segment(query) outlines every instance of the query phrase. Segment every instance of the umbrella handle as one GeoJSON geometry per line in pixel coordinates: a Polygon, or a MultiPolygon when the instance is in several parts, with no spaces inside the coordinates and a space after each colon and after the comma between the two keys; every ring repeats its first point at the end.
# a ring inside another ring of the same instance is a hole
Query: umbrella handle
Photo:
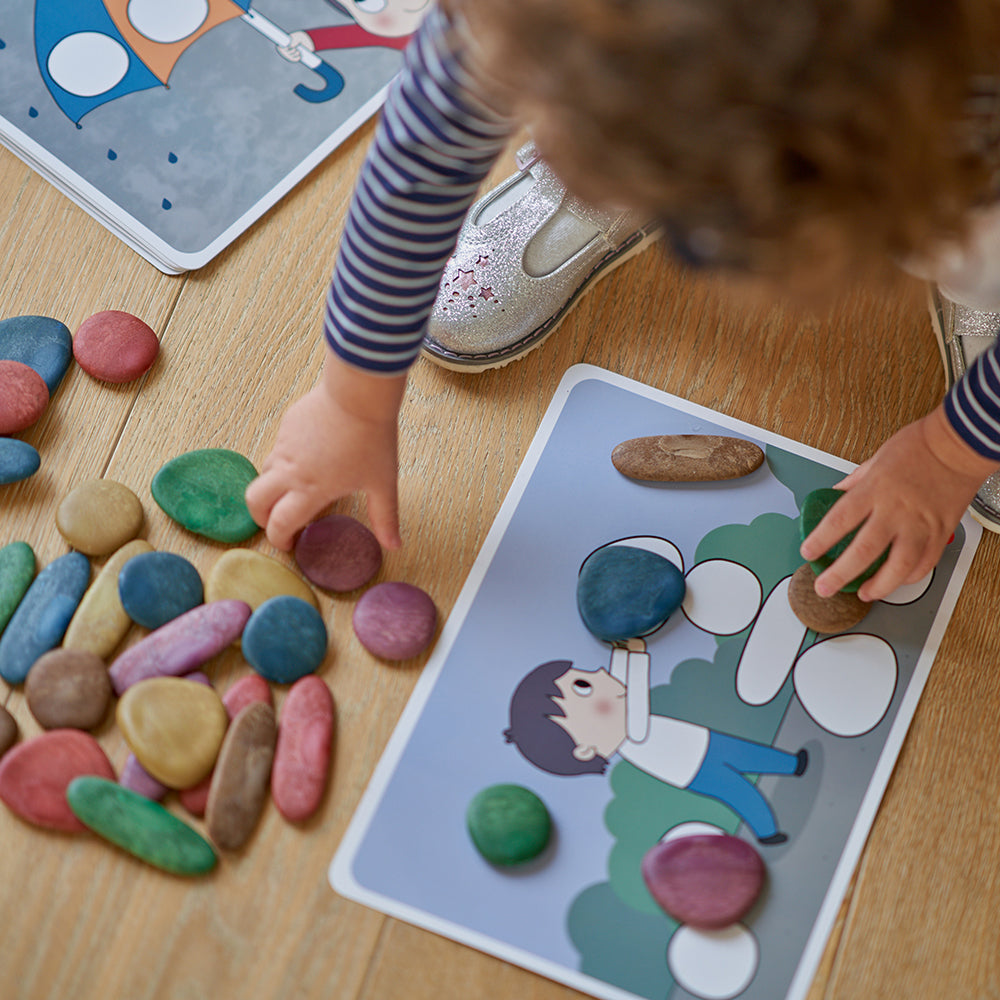
{"type": "Polygon", "coordinates": [[[311,68],[322,77],[325,82],[321,88],[312,88],[300,83],[293,88],[293,92],[302,99],[312,103],[319,103],[335,98],[344,88],[344,79],[340,72],[322,60],[318,60],[318,65],[311,68]]]}

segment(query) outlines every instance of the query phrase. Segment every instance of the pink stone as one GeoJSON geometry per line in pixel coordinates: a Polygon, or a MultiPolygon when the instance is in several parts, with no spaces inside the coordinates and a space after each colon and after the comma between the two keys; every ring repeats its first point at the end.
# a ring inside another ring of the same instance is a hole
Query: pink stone
{"type": "Polygon", "coordinates": [[[27,429],[40,417],[49,401],[49,390],[42,376],[28,365],[12,360],[0,360],[0,435],[11,435],[27,429]]]}
{"type": "Polygon", "coordinates": [[[352,621],[355,632],[362,645],[376,656],[391,660],[402,660],[416,656],[428,646],[436,629],[437,613],[433,601],[424,591],[410,584],[399,582],[386,582],[375,586],[364,593],[355,606],[352,621]]]}
{"type": "Polygon", "coordinates": [[[42,827],[69,832],[79,832],[86,829],[70,809],[66,801],[66,789],[73,779],[82,775],[96,775],[111,781],[117,780],[114,771],[103,749],[90,734],[76,729],[53,729],[17,745],[0,760],[0,799],[16,814],[28,822],[42,827]]]}
{"type": "Polygon", "coordinates": [[[331,514],[308,525],[300,533],[295,546],[295,559],[303,573],[310,581],[321,587],[337,592],[351,591],[368,583],[381,567],[382,559],[381,548],[373,533],[357,520],[346,515],[331,514]]]}
{"type": "Polygon", "coordinates": [[[271,779],[272,797],[279,811],[290,821],[307,820],[318,808],[327,784],[334,724],[334,703],[327,684],[315,675],[308,675],[291,685],[281,710],[276,750],[271,779]]]}
{"type": "Polygon", "coordinates": [[[124,787],[148,799],[155,801],[162,801],[169,789],[146,771],[138,761],[134,754],[129,754],[118,783],[124,787]]]}
{"type": "Polygon", "coordinates": [[[128,313],[116,310],[106,310],[93,315],[82,323],[73,338],[73,354],[80,367],[93,377],[111,383],[125,383],[140,377],[152,366],[160,347],[155,332],[143,321],[128,313]]]}

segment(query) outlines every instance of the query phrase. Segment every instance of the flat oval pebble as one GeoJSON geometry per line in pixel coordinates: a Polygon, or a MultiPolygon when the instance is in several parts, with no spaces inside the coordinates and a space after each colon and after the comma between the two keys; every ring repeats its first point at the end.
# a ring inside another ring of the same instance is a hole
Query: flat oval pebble
{"type": "Polygon", "coordinates": [[[212,841],[222,849],[236,850],[243,846],[255,829],[268,795],[277,733],[274,710],[267,704],[255,702],[242,709],[229,727],[218,758],[205,811],[206,828],[212,841]]]}
{"type": "Polygon", "coordinates": [[[69,728],[88,730],[97,727],[104,718],[111,700],[112,690],[105,662],[93,653],[57,647],[42,655],[31,668],[25,683],[25,697],[31,713],[44,729],[69,728]]]}
{"type": "Polygon", "coordinates": [[[159,677],[142,681],[130,687],[117,703],[116,720],[126,742],[140,763],[151,776],[171,788],[185,788],[196,784],[210,772],[216,760],[228,723],[228,717],[220,699],[212,688],[182,678],[159,677]]]}
{"type": "Polygon", "coordinates": [[[0,321],[0,359],[19,361],[35,370],[45,381],[50,396],[54,393],[66,372],[72,359],[72,338],[65,324],[50,317],[27,315],[8,318],[0,321]]]}
{"type": "Polygon", "coordinates": [[[12,684],[20,684],[25,680],[31,667],[40,656],[60,643],[87,587],[90,575],[90,563],[86,556],[76,551],[58,558],[44,568],[33,581],[0,638],[0,677],[12,684]]]}
{"type": "Polygon", "coordinates": [[[765,457],[762,449],[753,442],[737,438],[717,435],[680,434],[639,437],[622,442],[613,449],[611,459],[616,469],[624,475],[635,480],[662,482],[718,481],[746,476],[761,466],[765,457]]]}
{"type": "Polygon", "coordinates": [[[400,582],[387,582],[369,588],[356,603],[352,618],[353,628],[359,640],[368,651],[379,657],[390,660],[404,660],[418,655],[425,650],[432,640],[437,622],[437,610],[430,596],[415,586],[400,582]]]}
{"type": "Polygon", "coordinates": [[[15,434],[28,428],[42,415],[48,403],[49,391],[44,379],[34,369],[20,362],[0,359],[0,435],[15,434]]]}
{"type": "Polygon", "coordinates": [[[0,706],[0,759],[18,741],[19,729],[16,720],[5,707],[0,706]]]}
{"type": "Polygon", "coordinates": [[[70,546],[90,556],[108,555],[136,537],[143,524],[143,509],[139,498],[127,487],[120,483],[106,479],[96,479],[81,483],[70,491],[58,506],[56,513],[56,526],[70,546]]]}
{"type": "Polygon", "coordinates": [[[69,806],[87,828],[139,859],[159,869],[181,876],[195,876],[210,872],[218,860],[214,849],[201,835],[160,805],[110,781],[83,777],[71,782],[66,795],[69,806]]]}
{"type": "Polygon", "coordinates": [[[334,702],[327,684],[317,676],[311,674],[292,685],[282,705],[271,782],[272,797],[278,810],[287,819],[297,823],[306,820],[318,809],[327,785],[334,726],[334,702]]]}
{"type": "Polygon", "coordinates": [[[36,473],[40,467],[41,459],[37,450],[31,445],[16,438],[0,437],[0,486],[25,480],[36,473]]]}
{"type": "Polygon", "coordinates": [[[0,548],[0,633],[2,633],[30,586],[35,574],[36,560],[32,547],[23,541],[14,541],[0,548]]]}
{"type": "Polygon", "coordinates": [[[871,603],[860,600],[855,593],[840,592],[828,598],[822,597],[815,592],[816,575],[810,564],[805,563],[792,576],[788,592],[788,601],[797,618],[808,628],[820,634],[830,634],[843,631],[859,623],[867,614],[871,607],[871,603]]]}
{"type": "Polygon", "coordinates": [[[200,574],[194,565],[182,556],[173,553],[152,551],[135,556],[121,568],[118,578],[118,594],[123,608],[129,617],[138,624],[149,629],[155,629],[202,604],[204,599],[204,587],[200,574]]]}
{"type": "Polygon", "coordinates": [[[466,815],[467,828],[475,847],[486,860],[495,865],[508,866],[524,863],[538,856],[546,847],[550,838],[552,825],[549,811],[540,798],[528,789],[515,784],[496,784],[478,793],[469,804],[466,815]]]}
{"type": "Polygon", "coordinates": [[[152,801],[162,801],[166,796],[169,790],[167,786],[153,777],[139,762],[135,755],[130,753],[118,781],[120,785],[152,801]]]}
{"type": "Polygon", "coordinates": [[[28,822],[41,827],[68,832],[81,832],[84,828],[66,803],[66,790],[72,780],[82,775],[95,775],[114,781],[114,770],[104,751],[90,734],[74,729],[48,731],[14,746],[0,761],[0,799],[16,814],[28,822]]]}
{"type": "Polygon", "coordinates": [[[151,490],[154,499],[167,515],[192,532],[220,542],[235,543],[247,540],[259,531],[248,510],[244,497],[247,486],[257,475],[255,468],[244,456],[228,449],[200,449],[180,455],[163,466],[152,479],[151,490]]]}
{"type": "Polygon", "coordinates": [[[732,925],[744,917],[760,895],[765,879],[765,866],[758,852],[746,841],[726,834],[679,837],[656,845],[644,855],[641,867],[643,878],[653,897],[666,913],[682,923],[704,930],[718,930],[732,925]]]}
{"type": "Polygon", "coordinates": [[[252,611],[244,601],[223,600],[202,605],[189,611],[156,630],[119,655],[111,665],[109,672],[115,692],[120,695],[136,682],[153,677],[178,676],[190,673],[219,653],[240,636],[252,611]]]}
{"type": "Polygon", "coordinates": [[[251,616],[242,635],[242,652],[249,665],[266,680],[281,684],[289,684],[318,669],[326,656],[328,640],[327,630],[321,614],[311,605],[296,597],[284,595],[272,598],[261,605],[251,616]]]}
{"type": "Polygon", "coordinates": [[[137,555],[153,551],[152,545],[142,539],[133,539],[109,557],[84,595],[67,629],[62,643],[65,648],[91,652],[105,660],[109,657],[125,637],[133,622],[123,607],[118,592],[118,575],[123,566],[137,555]]]}
{"type": "Polygon", "coordinates": [[[249,549],[237,548],[225,552],[213,565],[205,581],[206,600],[236,599],[243,600],[255,610],[275,596],[290,595],[305,601],[318,610],[319,604],[316,596],[309,584],[279,560],[249,549]]]}
{"type": "Polygon", "coordinates": [[[118,310],[105,310],[88,317],[78,328],[73,338],[73,354],[80,367],[95,379],[117,384],[130,382],[148,371],[156,359],[159,349],[159,342],[155,333],[145,322],[126,312],[118,310]]]}
{"type": "Polygon", "coordinates": [[[382,564],[382,550],[373,533],[363,524],[348,515],[332,514],[307,525],[300,533],[295,545],[294,553],[297,564],[307,578],[316,585],[335,592],[347,592],[365,585],[376,575],[382,564]]]}
{"type": "Polygon", "coordinates": [[[610,545],[593,552],[582,565],[577,582],[577,606],[583,622],[593,635],[606,641],[621,641],[646,635],[660,627],[682,604],[686,589],[683,573],[669,560],[654,552],[625,545],[610,545]]]}

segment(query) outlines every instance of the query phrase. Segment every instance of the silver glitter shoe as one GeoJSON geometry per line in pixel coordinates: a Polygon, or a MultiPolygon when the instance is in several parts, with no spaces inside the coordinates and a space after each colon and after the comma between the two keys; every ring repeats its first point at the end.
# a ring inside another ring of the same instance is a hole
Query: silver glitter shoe
{"type": "MultiPolygon", "coordinates": [[[[941,354],[948,390],[962,377],[976,358],[995,343],[1000,332],[1000,312],[981,311],[957,304],[946,298],[934,285],[929,285],[929,307],[933,326],[941,354]]],[[[1000,533],[1000,473],[995,473],[988,478],[977,493],[969,509],[973,517],[988,530],[1000,533]]]]}
{"type": "Polygon", "coordinates": [[[470,209],[458,239],[456,249],[445,270],[422,350],[427,359],[448,369],[471,373],[501,367],[528,354],[550,336],[588,288],[658,238],[659,226],[644,223],[635,212],[598,211],[570,195],[529,143],[517,152],[518,171],[480,199],[470,209]]]}

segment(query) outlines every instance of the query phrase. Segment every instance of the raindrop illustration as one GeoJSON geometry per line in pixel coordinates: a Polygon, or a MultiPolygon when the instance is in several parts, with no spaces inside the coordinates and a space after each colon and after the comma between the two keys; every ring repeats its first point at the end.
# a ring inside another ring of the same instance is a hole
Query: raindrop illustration
{"type": "Polygon", "coordinates": [[[30,117],[34,118],[38,117],[39,112],[33,106],[29,108],[29,113],[28,111],[30,117]]]}
{"type": "Polygon", "coordinates": [[[172,209],[172,204],[168,199],[164,198],[162,201],[162,205],[163,209],[168,210],[172,209]]]}
{"type": "Polygon", "coordinates": [[[178,162],[178,158],[176,154],[171,151],[168,155],[168,161],[172,164],[178,162]]]}
{"type": "Polygon", "coordinates": [[[107,154],[107,158],[112,161],[117,159],[117,154],[114,150],[109,148],[107,154]]]}

